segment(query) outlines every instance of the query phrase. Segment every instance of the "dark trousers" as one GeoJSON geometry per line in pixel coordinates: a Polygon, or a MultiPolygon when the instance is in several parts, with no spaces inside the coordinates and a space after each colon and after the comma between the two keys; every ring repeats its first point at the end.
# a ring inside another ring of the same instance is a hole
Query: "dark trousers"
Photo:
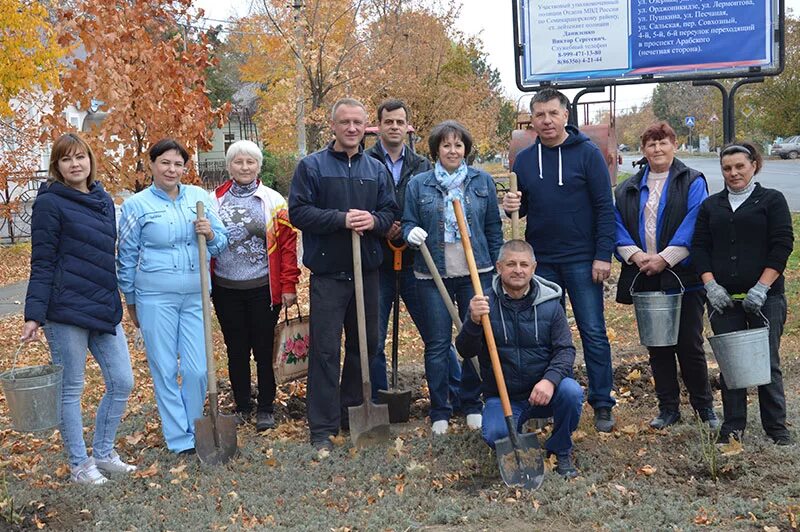
{"type": "Polygon", "coordinates": [[[228,369],[237,412],[248,412],[252,411],[251,392],[251,376],[250,361],[251,353],[256,362],[258,386],[258,410],[272,413],[276,389],[272,360],[274,332],[280,310],[280,306],[272,307],[269,286],[246,289],[235,289],[225,288],[214,283],[212,293],[216,314],[220,323],[228,353],[228,369]]]}
{"type": "MultiPolygon", "coordinates": [[[[363,404],[363,396],[359,348],[355,292],[353,279],[345,280],[313,275],[310,281],[310,344],[307,401],[307,413],[312,443],[322,441],[339,432],[340,427],[348,427],[348,407],[363,404]],[[340,371],[340,348],[343,327],[345,332],[345,353],[344,364],[340,371]]],[[[363,272],[366,327],[367,331],[367,354],[375,354],[378,342],[378,305],[379,283],[378,270],[363,272]]]]}
{"type": "MultiPolygon", "coordinates": [[[[768,297],[761,311],[769,323],[769,338],[771,377],[771,383],[758,387],[759,405],[762,425],[766,433],[773,438],[789,435],[785,424],[786,408],[779,354],[780,342],[787,314],[787,303],[783,294],[768,297]]],[[[728,434],[735,431],[739,432],[745,430],[747,414],[747,389],[728,389],[723,378],[721,377],[724,420],[721,430],[721,434],[728,434]]],[[[750,328],[764,327],[764,321],[760,315],[745,313],[741,305],[737,304],[731,309],[726,309],[722,315],[715,312],[710,315],[711,325],[715,335],[750,328]]]]}
{"type": "Polygon", "coordinates": [[[690,403],[695,410],[713,407],[713,399],[708,376],[708,369],[703,344],[703,325],[704,297],[701,289],[684,293],[681,305],[680,325],[677,345],[665,347],[648,347],[650,362],[660,410],[678,411],[680,402],[680,391],[675,360],[676,356],[680,368],[681,376],[689,394],[690,403]]]}

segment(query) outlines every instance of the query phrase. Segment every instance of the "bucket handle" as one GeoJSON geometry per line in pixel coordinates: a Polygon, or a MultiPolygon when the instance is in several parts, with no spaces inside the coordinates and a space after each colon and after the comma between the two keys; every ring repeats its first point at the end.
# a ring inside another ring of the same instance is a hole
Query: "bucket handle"
{"type": "MultiPolygon", "coordinates": [[[[668,271],[674,275],[678,281],[680,286],[680,292],[682,295],[685,291],[685,288],[678,275],[670,268],[665,268],[664,271],[668,271]]],[[[631,296],[635,295],[634,294],[634,287],[637,279],[638,279],[642,272],[638,271],[631,284],[629,291],[631,296]]]]}
{"type": "Polygon", "coordinates": [[[20,342],[17,349],[14,354],[12,361],[12,365],[11,370],[9,374],[11,380],[16,380],[15,372],[17,359],[19,354],[22,350],[25,345],[25,342],[20,342]]]}
{"type": "MultiPolygon", "coordinates": [[[[770,329],[770,323],[769,321],[760,309],[759,308],[758,314],[764,321],[766,325],[767,329],[770,329]]],[[[717,313],[716,311],[717,310],[712,308],[710,313],[709,314],[709,321],[713,315],[717,313]]],[[[735,303],[741,303],[743,299],[736,298],[736,296],[731,300],[735,303]]],[[[749,326],[748,329],[746,330],[749,330],[749,326]]]]}

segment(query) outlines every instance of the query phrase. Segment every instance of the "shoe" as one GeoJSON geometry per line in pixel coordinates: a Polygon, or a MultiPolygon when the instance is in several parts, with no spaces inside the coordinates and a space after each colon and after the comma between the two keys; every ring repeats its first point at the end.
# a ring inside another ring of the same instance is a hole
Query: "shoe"
{"type": "Polygon", "coordinates": [[[327,450],[328,451],[332,451],[334,447],[333,442],[328,438],[322,440],[316,440],[311,442],[312,447],[317,451],[327,450]]]}
{"type": "Polygon", "coordinates": [[[720,426],[720,421],[712,408],[702,408],[697,411],[698,415],[703,422],[708,423],[710,429],[717,430],[720,426]]]}
{"type": "Polygon", "coordinates": [[[649,426],[655,429],[663,429],[680,421],[681,417],[680,412],[676,410],[668,410],[664,409],[659,411],[658,416],[651,420],[649,426]]]}
{"type": "Polygon", "coordinates": [[[94,459],[90,457],[80,465],[71,468],[71,473],[70,480],[76,483],[86,485],[101,485],[107,483],[108,479],[98,470],[94,459]]]}
{"type": "Polygon", "coordinates": [[[251,411],[235,411],[234,414],[235,421],[237,426],[241,426],[247,423],[251,415],[251,411]]]}
{"type": "Polygon", "coordinates": [[[449,424],[447,420],[439,420],[432,423],[432,433],[435,435],[443,435],[448,432],[449,424]]]}
{"type": "Polygon", "coordinates": [[[715,444],[720,445],[726,445],[731,443],[731,439],[741,443],[742,441],[742,433],[738,431],[733,431],[726,433],[720,433],[715,444]]]}
{"type": "Polygon", "coordinates": [[[104,473],[110,474],[125,473],[131,473],[137,470],[137,466],[123,462],[116,451],[112,451],[108,458],[104,459],[95,459],[95,464],[97,468],[104,473]]]}
{"type": "Polygon", "coordinates": [[[566,480],[576,478],[579,474],[578,470],[574,467],[570,453],[562,455],[557,455],[557,463],[555,471],[566,480]]]}
{"type": "Polygon", "coordinates": [[[772,439],[775,445],[781,446],[785,446],[792,445],[793,441],[789,434],[783,434],[776,436],[772,436],[772,439]]]}
{"type": "Polygon", "coordinates": [[[468,428],[475,430],[481,429],[482,423],[482,414],[468,414],[466,417],[466,421],[468,428]]]}
{"type": "Polygon", "coordinates": [[[192,448],[188,448],[180,451],[176,454],[183,455],[194,455],[196,454],[196,450],[193,446],[192,448]]]}
{"type": "Polygon", "coordinates": [[[599,407],[594,410],[594,419],[595,429],[599,432],[603,432],[607,433],[611,432],[615,424],[615,421],[610,407],[599,407]]]}
{"type": "Polygon", "coordinates": [[[263,431],[274,428],[276,424],[274,418],[273,413],[269,412],[260,412],[260,411],[256,413],[256,431],[263,431]]]}

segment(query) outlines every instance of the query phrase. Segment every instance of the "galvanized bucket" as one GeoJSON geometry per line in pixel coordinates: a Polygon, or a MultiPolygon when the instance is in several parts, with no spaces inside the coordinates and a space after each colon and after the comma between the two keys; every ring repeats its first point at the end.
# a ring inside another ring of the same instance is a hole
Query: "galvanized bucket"
{"type": "Polygon", "coordinates": [[[677,344],[680,324],[682,297],[685,290],[679,278],[671,269],[666,269],[677,278],[680,285],[680,293],[674,294],[668,294],[662,291],[634,292],[634,286],[641,272],[637,273],[631,285],[630,292],[633,301],[638,330],[641,344],[648,347],[672,346],[677,344]]]}
{"type": "Polygon", "coordinates": [[[765,327],[737,331],[711,336],[708,339],[728,389],[738,389],[769,384],[771,380],[769,337],[769,321],[761,314],[766,323],[765,327]]]}
{"type": "Polygon", "coordinates": [[[12,369],[0,374],[0,381],[10,413],[13,429],[22,432],[37,432],[57,427],[61,421],[62,387],[63,366],[57,365],[46,365],[16,368],[16,358],[22,347],[22,343],[15,353],[12,369]]]}

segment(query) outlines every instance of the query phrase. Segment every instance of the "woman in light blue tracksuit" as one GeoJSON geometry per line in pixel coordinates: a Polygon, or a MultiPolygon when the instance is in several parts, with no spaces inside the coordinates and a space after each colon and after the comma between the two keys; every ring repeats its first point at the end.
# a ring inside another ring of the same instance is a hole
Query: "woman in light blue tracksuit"
{"type": "Polygon", "coordinates": [[[202,415],[207,385],[199,258],[197,240],[200,234],[205,235],[210,255],[218,255],[227,245],[227,232],[209,203],[209,195],[200,187],[180,184],[189,157],[185,147],[171,139],[164,139],[152,146],[149,152],[154,184],[123,202],[119,225],[118,274],[119,286],[126,300],[128,311],[135,325],[141,328],[154,385],[156,399],[162,422],[162,429],[168,448],[177,453],[194,453],[194,421],[202,415]],[[207,219],[197,221],[196,201],[204,201],[207,219]],[[180,372],[181,386],[176,381],[180,372]]]}

